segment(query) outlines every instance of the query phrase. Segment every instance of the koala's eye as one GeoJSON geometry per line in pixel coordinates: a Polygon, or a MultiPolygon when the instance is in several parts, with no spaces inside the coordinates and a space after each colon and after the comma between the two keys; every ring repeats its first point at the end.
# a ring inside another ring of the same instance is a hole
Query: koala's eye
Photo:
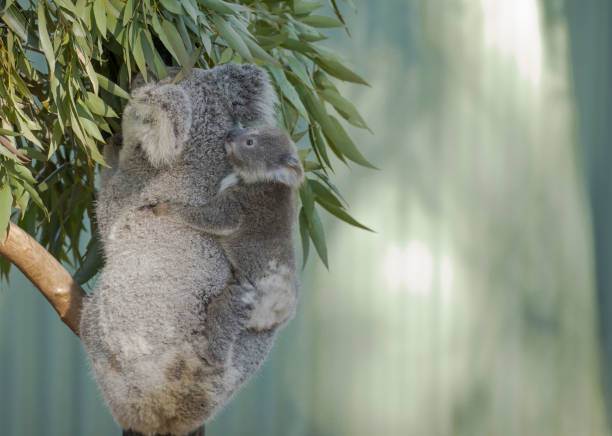
{"type": "Polygon", "coordinates": [[[246,144],[248,146],[253,146],[254,144],[254,143],[253,139],[249,139],[251,138],[247,139],[246,144]]]}

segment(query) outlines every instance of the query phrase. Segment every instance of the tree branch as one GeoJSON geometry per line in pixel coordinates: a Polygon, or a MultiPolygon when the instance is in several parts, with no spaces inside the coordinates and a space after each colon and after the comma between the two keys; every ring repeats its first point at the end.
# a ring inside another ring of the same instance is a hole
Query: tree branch
{"type": "Polygon", "coordinates": [[[4,242],[0,244],[0,255],[6,258],[21,270],[28,279],[36,286],[57,312],[63,322],[78,336],[82,303],[85,293],[81,287],[61,264],[31,236],[10,221],[4,242]]]}

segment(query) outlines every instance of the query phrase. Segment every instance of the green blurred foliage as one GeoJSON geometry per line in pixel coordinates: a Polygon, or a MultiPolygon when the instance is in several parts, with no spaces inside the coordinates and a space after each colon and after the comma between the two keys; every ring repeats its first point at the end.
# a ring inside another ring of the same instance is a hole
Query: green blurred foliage
{"type": "MultiPolygon", "coordinates": [[[[81,239],[95,228],[94,210],[96,166],[106,166],[99,149],[109,135],[120,129],[119,118],[126,103],[132,78],[139,72],[148,80],[166,78],[168,63],[183,67],[176,80],[190,73],[192,67],[209,68],[229,62],[251,62],[265,67],[270,73],[280,96],[280,122],[300,144],[302,158],[308,175],[299,192],[302,202],[300,223],[304,253],[308,254],[310,240],[326,266],[327,252],[324,231],[317,210],[320,206],[348,224],[368,229],[349,215],[338,191],[332,182],[334,159],[374,168],[356,146],[339,120],[362,129],[369,128],[353,104],[339,93],[334,80],[368,85],[365,80],[350,69],[336,53],[319,45],[327,38],[322,29],[347,27],[336,1],[204,0],[77,0],[36,1],[4,1],[0,7],[0,232],[4,231],[10,217],[38,239],[57,258],[79,269],[76,276],[82,283],[90,279],[100,266],[98,241],[92,239],[85,254],[79,248],[81,239]]],[[[7,277],[11,265],[2,258],[0,265],[2,276],[7,277]]]]}

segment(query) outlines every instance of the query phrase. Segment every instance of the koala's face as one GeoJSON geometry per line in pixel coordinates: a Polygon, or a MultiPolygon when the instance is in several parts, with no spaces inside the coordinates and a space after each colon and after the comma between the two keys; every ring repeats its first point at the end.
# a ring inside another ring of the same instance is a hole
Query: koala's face
{"type": "Polygon", "coordinates": [[[250,183],[261,181],[275,181],[292,186],[299,186],[303,178],[303,170],[297,154],[297,148],[287,133],[280,129],[270,126],[262,126],[243,129],[235,129],[229,132],[225,144],[228,159],[235,172],[242,177],[245,182],[250,183]]]}

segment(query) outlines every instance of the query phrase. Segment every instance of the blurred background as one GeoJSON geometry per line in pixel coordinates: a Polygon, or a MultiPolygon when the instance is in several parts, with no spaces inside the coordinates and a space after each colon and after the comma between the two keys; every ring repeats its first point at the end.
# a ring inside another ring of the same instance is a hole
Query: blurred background
{"type": "MultiPolygon", "coordinates": [[[[352,37],[336,31],[331,42],[373,86],[342,88],[357,105],[375,134],[351,131],[367,157],[382,171],[337,167],[337,181],[356,218],[378,231],[374,235],[329,219],[326,226],[330,258],[329,272],[312,255],[303,273],[303,292],[297,318],[282,332],[266,365],[207,427],[207,435],[325,436],[476,435],[608,435],[612,406],[612,229],[612,149],[607,145],[612,131],[612,4],[607,0],[355,0],[357,12],[346,8],[352,37]]],[[[0,291],[0,419],[3,435],[120,435],[93,382],[81,345],[42,297],[16,269],[7,288],[0,291]]]]}

